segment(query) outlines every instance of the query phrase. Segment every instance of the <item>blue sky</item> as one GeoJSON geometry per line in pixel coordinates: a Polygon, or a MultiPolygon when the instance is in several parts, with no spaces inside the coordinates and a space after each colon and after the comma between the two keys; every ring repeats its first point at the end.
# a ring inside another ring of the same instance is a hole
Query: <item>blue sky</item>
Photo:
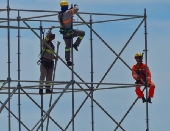
{"type": "MultiPolygon", "coordinates": [[[[147,11],[148,53],[148,65],[152,73],[152,79],[156,86],[154,99],[152,104],[149,105],[149,127],[150,131],[169,131],[170,127],[169,116],[170,118],[169,83],[170,74],[169,65],[170,47],[169,43],[170,39],[170,19],[169,15],[170,11],[170,0],[155,0],[154,2],[150,0],[108,0],[104,1],[98,0],[83,0],[79,1],[73,0],[67,1],[71,4],[78,4],[81,12],[109,13],[118,14],[124,14],[143,15],[145,7],[147,11]]],[[[118,122],[119,122],[136,98],[135,88],[128,88],[126,89],[115,89],[95,91],[94,94],[94,99],[118,122]]],[[[95,24],[93,25],[93,29],[106,41],[108,45],[112,47],[115,52],[119,53],[142,19],[135,19],[133,20],[95,24]]],[[[29,30],[21,30],[21,80],[39,80],[39,67],[36,62],[38,61],[39,49],[39,39],[29,30]]],[[[79,48],[79,51],[74,53],[75,72],[86,82],[90,82],[91,78],[90,69],[90,30],[86,25],[73,27],[80,29],[85,30],[86,34],[79,48]]],[[[99,82],[111,64],[116,58],[114,54],[93,34],[94,62],[94,82],[99,82]]],[[[122,123],[122,127],[127,131],[142,131],[146,130],[146,105],[139,100],[122,123]]],[[[10,8],[15,9],[44,10],[60,11],[59,5],[60,1],[52,0],[31,0],[27,1],[21,0],[10,0],[10,8]]],[[[65,128],[71,118],[71,93],[66,93],[61,98],[51,113],[51,117],[60,124],[63,129],[65,128]]],[[[25,95],[21,95],[21,121],[31,130],[40,118],[40,109],[25,95]]],[[[137,52],[142,52],[144,48],[144,26],[143,24],[122,54],[121,57],[130,67],[135,64],[134,55],[137,52]]],[[[114,83],[126,83],[131,84],[135,82],[131,76],[131,71],[118,59],[106,77],[103,82],[114,83]]],[[[95,131],[113,131],[117,125],[94,103],[94,127],[95,131]]],[[[91,130],[91,100],[88,99],[78,114],[75,119],[75,131],[79,130],[84,131],[91,130]]],[[[0,75],[0,79],[5,81],[8,76],[7,56],[7,29],[3,28],[0,28],[1,37],[0,35],[1,47],[0,58],[1,62],[0,75]]],[[[11,58],[11,80],[18,80],[17,64],[18,66],[17,55],[17,30],[10,30],[11,58]]],[[[71,73],[59,59],[57,66],[55,81],[71,81],[71,73]]],[[[57,28],[52,31],[56,34],[55,46],[57,41],[60,41],[59,54],[62,59],[64,59],[64,42],[61,35],[59,33],[57,28]]],[[[0,115],[1,130],[6,131],[8,130],[8,112],[4,109],[0,115]]],[[[87,95],[83,92],[79,93],[75,93],[75,111],[78,108],[87,95]]],[[[18,117],[18,96],[14,95],[11,100],[11,111],[18,117]]],[[[42,15],[50,13],[34,13],[22,12],[20,16],[23,18],[42,15]]],[[[115,19],[119,17],[101,16],[92,16],[93,21],[111,19],[115,19]]],[[[18,130],[18,121],[13,117],[11,117],[12,122],[11,123],[12,130],[18,130]]],[[[48,106],[50,95],[44,95],[44,111],[48,110],[48,106]]],[[[60,23],[50,23],[44,22],[42,27],[47,28],[53,25],[58,26],[60,23]]],[[[50,131],[59,129],[54,123],[50,121],[49,130],[50,131]]],[[[28,22],[29,25],[34,28],[39,28],[39,22],[28,22]]],[[[40,95],[30,95],[36,102],[40,104],[40,95]]],[[[1,1],[1,5],[0,8],[5,9],[7,6],[7,1],[1,1]]],[[[17,18],[17,12],[10,11],[11,18],[17,18]]],[[[0,101],[4,102],[8,96],[1,94],[0,97],[0,101]]],[[[89,21],[90,15],[80,15],[84,20],[89,21]]],[[[39,83],[30,83],[21,83],[22,86],[36,85],[39,83]]],[[[6,12],[0,12],[0,18],[6,18],[6,12]]],[[[38,92],[37,88],[30,90],[25,89],[26,92],[38,92]]],[[[14,26],[17,26],[17,21],[9,23],[14,26]]],[[[57,16],[48,18],[51,20],[57,20],[57,16]]],[[[53,96],[53,102],[59,96],[57,94],[53,96]]],[[[12,82],[11,86],[17,87],[17,83],[12,82]]],[[[57,85],[56,88],[62,88],[66,85],[57,85]]],[[[67,130],[72,131],[71,124],[67,130]]],[[[80,21],[80,20],[76,15],[74,19],[80,21]]],[[[79,82],[80,81],[75,75],[75,80],[79,82]]],[[[21,26],[25,27],[24,23],[21,21],[21,26]]],[[[6,26],[6,23],[0,23],[0,25],[6,26]]],[[[107,87],[111,86],[102,86],[102,85],[98,88],[107,87]]],[[[46,121],[44,124],[44,131],[46,127],[46,121]]],[[[82,85],[83,89],[88,87],[82,85]]],[[[79,88],[76,84],[74,88],[79,88]]],[[[23,131],[26,129],[22,126],[23,131]]],[[[121,131],[120,127],[117,131],[121,131]]]]}

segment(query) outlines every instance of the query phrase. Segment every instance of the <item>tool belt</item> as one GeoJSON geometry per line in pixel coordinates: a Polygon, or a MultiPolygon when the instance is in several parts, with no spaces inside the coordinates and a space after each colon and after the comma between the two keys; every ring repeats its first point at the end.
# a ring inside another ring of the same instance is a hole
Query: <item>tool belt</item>
{"type": "Polygon", "coordinates": [[[66,29],[60,28],[59,33],[60,31],[60,34],[66,35],[70,35],[74,33],[76,31],[73,29],[66,29]]]}
{"type": "Polygon", "coordinates": [[[41,58],[37,63],[38,65],[38,62],[42,64],[43,64],[43,66],[47,69],[53,68],[54,64],[54,61],[53,60],[49,60],[44,58],[41,58]]]}

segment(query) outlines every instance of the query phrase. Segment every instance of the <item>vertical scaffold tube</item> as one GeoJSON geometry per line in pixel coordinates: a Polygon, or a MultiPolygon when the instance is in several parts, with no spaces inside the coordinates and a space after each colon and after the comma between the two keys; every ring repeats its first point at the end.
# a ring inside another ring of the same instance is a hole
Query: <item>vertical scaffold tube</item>
{"type": "Polygon", "coordinates": [[[7,31],[8,45],[8,79],[7,77],[8,85],[8,99],[9,97],[8,106],[8,110],[9,108],[8,113],[8,131],[11,131],[11,122],[10,113],[11,109],[10,104],[10,79],[11,81],[10,74],[10,62],[11,64],[10,59],[10,26],[9,28],[10,24],[10,13],[9,0],[7,0],[7,31]]]}
{"type": "MultiPolygon", "coordinates": [[[[147,47],[147,20],[146,22],[147,17],[146,13],[146,9],[144,9],[144,17],[145,21],[144,22],[144,29],[145,33],[144,31],[145,37],[145,56],[146,70],[146,77],[145,82],[146,80],[145,84],[146,90],[146,100],[148,98],[148,94],[147,79],[147,50],[148,52],[147,47]]],[[[148,102],[146,102],[146,131],[149,131],[149,119],[148,106],[148,102]]]]}
{"type": "Polygon", "coordinates": [[[20,90],[21,86],[20,81],[20,70],[21,72],[20,65],[20,53],[21,55],[20,50],[20,36],[21,38],[20,33],[20,13],[18,10],[18,19],[17,17],[18,23],[18,86],[17,84],[18,92],[18,114],[19,124],[18,122],[19,126],[19,131],[21,131],[21,99],[20,96],[21,98],[20,90]]]}
{"type": "Polygon", "coordinates": [[[92,92],[91,95],[92,99],[91,100],[91,113],[92,127],[92,131],[94,131],[94,109],[93,106],[94,108],[93,102],[92,98],[93,100],[93,88],[94,90],[93,83],[93,72],[94,74],[93,69],[93,43],[92,32],[91,28],[92,30],[92,15],[90,15],[90,46],[91,60],[91,84],[92,82],[91,87],[92,92]]]}
{"type": "MultiPolygon", "coordinates": [[[[72,126],[72,131],[74,131],[74,82],[72,84],[72,119],[73,117],[72,126]]],[[[72,70],[71,74],[72,78],[72,81],[74,81],[74,58],[73,55],[74,55],[73,50],[73,39],[72,37],[71,44],[71,58],[73,65],[72,66],[72,70]]],[[[72,16],[72,22],[71,27],[73,30],[73,18],[72,16]]],[[[73,8],[73,4],[71,4],[71,8],[73,8]]]]}
{"type": "MultiPolygon", "coordinates": [[[[42,21],[40,21],[40,39],[41,37],[40,42],[40,53],[42,49],[42,34],[43,30],[42,25],[42,21]]],[[[43,115],[43,94],[41,94],[41,118],[43,115]]],[[[43,131],[43,120],[41,120],[41,131],[43,131]]],[[[43,39],[44,39],[44,38],[43,37],[43,39]]],[[[41,57],[41,56],[40,55],[40,57],[41,57]]],[[[39,88],[40,88],[40,87],[39,86],[39,88]]]]}

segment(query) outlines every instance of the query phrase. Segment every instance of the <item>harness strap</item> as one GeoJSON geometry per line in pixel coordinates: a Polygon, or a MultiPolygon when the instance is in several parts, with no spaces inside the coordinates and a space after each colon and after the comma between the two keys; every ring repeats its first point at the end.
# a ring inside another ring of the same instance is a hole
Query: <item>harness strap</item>
{"type": "Polygon", "coordinates": [[[63,20],[63,16],[64,12],[60,11],[62,12],[59,12],[59,16],[60,24],[61,26],[59,31],[61,34],[68,35],[68,36],[74,33],[75,31],[75,30],[71,28],[70,29],[66,29],[62,27],[64,26],[63,20]]]}
{"type": "Polygon", "coordinates": [[[61,26],[63,27],[63,16],[64,12],[60,11],[62,12],[59,12],[59,18],[61,26]]]}

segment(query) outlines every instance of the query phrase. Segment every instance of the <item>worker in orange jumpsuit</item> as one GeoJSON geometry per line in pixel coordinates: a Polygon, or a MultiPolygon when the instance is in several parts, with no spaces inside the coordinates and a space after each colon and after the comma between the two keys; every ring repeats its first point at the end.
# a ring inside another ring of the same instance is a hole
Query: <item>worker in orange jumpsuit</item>
{"type": "Polygon", "coordinates": [[[135,80],[136,80],[136,84],[144,84],[145,80],[147,83],[148,88],[149,86],[149,91],[147,101],[145,98],[143,93],[140,88],[142,86],[137,85],[139,86],[136,86],[136,90],[135,90],[137,95],[139,99],[142,98],[144,104],[144,102],[147,102],[152,103],[151,100],[152,97],[153,99],[155,86],[154,84],[151,80],[151,73],[149,69],[146,65],[147,64],[142,63],[143,55],[140,53],[136,53],[134,57],[136,60],[137,64],[133,65],[132,70],[132,75],[135,80]],[[146,75],[147,76],[147,80],[146,77],[146,75]],[[147,71],[147,75],[146,74],[147,71]]]}

